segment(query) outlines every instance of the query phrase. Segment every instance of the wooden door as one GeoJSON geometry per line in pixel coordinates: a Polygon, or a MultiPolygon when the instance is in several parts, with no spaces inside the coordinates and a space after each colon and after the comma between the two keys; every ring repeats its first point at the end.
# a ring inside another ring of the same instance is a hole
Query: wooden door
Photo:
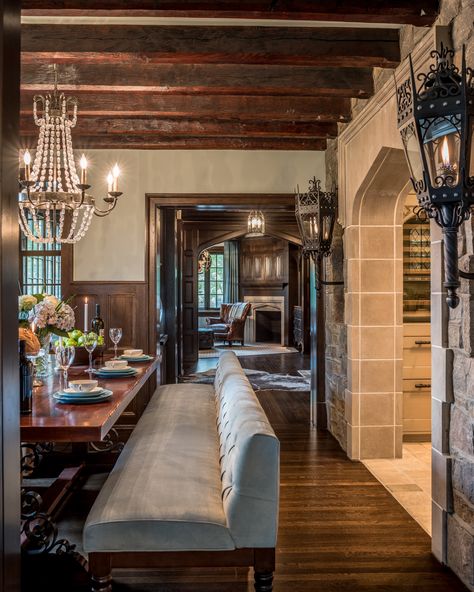
{"type": "Polygon", "coordinates": [[[8,592],[19,590],[20,552],[20,484],[19,479],[20,457],[19,436],[18,334],[17,318],[18,268],[18,207],[17,202],[18,188],[19,106],[20,76],[20,3],[15,0],[3,0],[2,5],[2,18],[0,26],[1,77],[0,90],[1,127],[0,134],[0,329],[0,365],[1,387],[0,438],[0,589],[8,592]]]}

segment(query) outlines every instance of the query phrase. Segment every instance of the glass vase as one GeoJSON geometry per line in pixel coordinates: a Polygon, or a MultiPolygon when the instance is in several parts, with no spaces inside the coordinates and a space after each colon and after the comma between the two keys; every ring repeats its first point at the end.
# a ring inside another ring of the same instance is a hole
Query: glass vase
{"type": "Polygon", "coordinates": [[[51,334],[49,333],[44,336],[39,337],[41,347],[39,352],[36,358],[34,363],[35,367],[35,377],[40,379],[49,377],[52,373],[52,367],[50,353],[51,334]]]}

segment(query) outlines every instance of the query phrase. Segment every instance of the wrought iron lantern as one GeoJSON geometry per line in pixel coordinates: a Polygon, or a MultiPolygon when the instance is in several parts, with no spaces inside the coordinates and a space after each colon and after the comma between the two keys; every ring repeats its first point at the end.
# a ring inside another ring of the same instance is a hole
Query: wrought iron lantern
{"type": "Polygon", "coordinates": [[[430,52],[434,62],[428,71],[415,75],[410,55],[409,62],[410,69],[409,78],[397,87],[398,125],[412,181],[420,205],[426,212],[443,230],[445,275],[444,286],[447,291],[447,304],[454,309],[459,303],[457,291],[460,285],[459,276],[474,280],[474,275],[458,270],[458,230],[460,225],[469,218],[474,200],[474,157],[472,139],[474,128],[474,95],[473,70],[466,67],[464,47],[462,53],[461,69],[453,63],[454,51],[441,45],[440,50],[430,52]]]}
{"type": "Polygon", "coordinates": [[[212,262],[212,258],[211,255],[208,250],[203,250],[200,254],[198,260],[198,273],[200,273],[205,272],[210,270],[212,262]]]}
{"type": "Polygon", "coordinates": [[[296,193],[295,212],[303,245],[303,254],[310,255],[315,259],[320,259],[324,256],[329,256],[332,248],[332,240],[337,211],[337,192],[325,192],[321,190],[321,181],[314,178],[309,181],[308,192],[300,194],[298,186],[296,193]]]}
{"type": "Polygon", "coordinates": [[[263,212],[260,210],[254,210],[249,213],[248,219],[247,232],[248,236],[260,236],[264,235],[265,231],[265,220],[263,212]]]}

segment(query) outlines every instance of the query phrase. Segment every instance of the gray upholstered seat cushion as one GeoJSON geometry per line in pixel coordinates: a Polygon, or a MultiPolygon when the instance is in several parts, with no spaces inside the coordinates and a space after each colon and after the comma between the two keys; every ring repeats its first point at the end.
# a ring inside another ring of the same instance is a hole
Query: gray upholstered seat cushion
{"type": "Polygon", "coordinates": [[[184,384],[160,387],[141,418],[92,508],[84,528],[84,547],[86,551],[145,551],[226,550],[236,548],[228,529],[222,499],[214,391],[211,385],[184,384]]]}
{"type": "Polygon", "coordinates": [[[237,547],[272,547],[276,546],[279,494],[279,443],[257,398],[234,352],[224,352],[220,357],[215,380],[216,397],[218,408],[218,429],[220,440],[220,454],[222,474],[223,500],[228,525],[233,539],[237,547]]]}

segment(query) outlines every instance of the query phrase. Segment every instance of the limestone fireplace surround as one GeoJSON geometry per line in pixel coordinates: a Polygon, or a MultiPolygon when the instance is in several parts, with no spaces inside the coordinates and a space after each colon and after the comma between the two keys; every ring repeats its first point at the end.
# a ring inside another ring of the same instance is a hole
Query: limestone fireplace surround
{"type": "Polygon", "coordinates": [[[244,295],[243,300],[251,303],[251,309],[247,318],[244,336],[245,342],[250,344],[255,343],[256,331],[256,311],[280,311],[281,333],[281,345],[284,346],[286,341],[285,297],[282,296],[262,296],[244,295]]]}

